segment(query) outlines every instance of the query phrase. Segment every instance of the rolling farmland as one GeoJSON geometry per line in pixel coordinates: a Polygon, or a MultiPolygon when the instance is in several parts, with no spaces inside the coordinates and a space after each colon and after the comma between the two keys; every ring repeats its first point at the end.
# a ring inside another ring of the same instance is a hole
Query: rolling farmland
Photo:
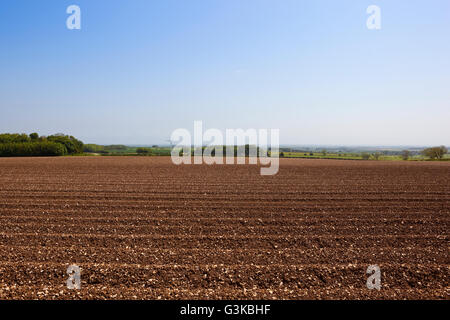
{"type": "Polygon", "coordinates": [[[280,172],[274,176],[261,176],[257,165],[196,165],[174,166],[169,157],[64,157],[60,158],[0,158],[0,299],[294,299],[448,299],[450,291],[449,231],[450,227],[450,162],[406,162],[280,159],[280,172]],[[382,276],[382,287],[379,291],[366,289],[367,266],[380,265],[382,276]],[[81,266],[81,290],[70,290],[66,288],[67,267],[73,264],[81,266]]]}

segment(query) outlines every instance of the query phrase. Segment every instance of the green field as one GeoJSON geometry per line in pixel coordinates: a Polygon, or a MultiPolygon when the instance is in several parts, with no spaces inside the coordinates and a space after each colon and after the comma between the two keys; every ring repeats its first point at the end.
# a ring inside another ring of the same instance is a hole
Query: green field
{"type": "MultiPolygon", "coordinates": [[[[364,160],[362,154],[363,153],[328,153],[324,154],[323,152],[281,152],[281,156],[284,158],[299,158],[322,159],[330,159],[353,160],[364,160]]],[[[368,160],[393,161],[404,161],[400,155],[380,155],[376,160],[373,154],[370,154],[370,158],[368,160]]],[[[407,161],[429,161],[429,159],[422,155],[412,155],[407,161]]],[[[450,154],[446,154],[442,160],[450,161],[450,154]]]]}
{"type": "MultiPolygon", "coordinates": [[[[281,158],[325,159],[352,160],[369,160],[392,161],[404,161],[400,152],[386,151],[368,151],[356,150],[353,152],[343,152],[322,150],[320,151],[310,151],[286,150],[286,148],[281,148],[279,154],[281,158]]],[[[129,155],[150,156],[171,156],[171,147],[166,146],[162,147],[155,145],[151,147],[116,145],[101,145],[87,144],[85,147],[85,155],[112,156],[125,156],[129,155]]],[[[429,158],[417,152],[410,155],[407,161],[430,161],[429,158]]],[[[445,154],[444,157],[439,161],[450,161],[450,154],[445,154]]]]}
{"type": "Polygon", "coordinates": [[[140,155],[145,156],[170,156],[171,151],[171,147],[142,147],[136,146],[114,145],[108,145],[106,146],[89,144],[85,146],[85,154],[91,155],[112,156],[140,155]]]}

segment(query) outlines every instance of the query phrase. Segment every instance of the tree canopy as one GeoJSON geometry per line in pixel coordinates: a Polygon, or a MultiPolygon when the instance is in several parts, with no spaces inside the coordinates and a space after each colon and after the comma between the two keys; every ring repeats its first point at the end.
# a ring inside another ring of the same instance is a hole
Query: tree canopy
{"type": "Polygon", "coordinates": [[[82,142],[74,137],[62,134],[56,134],[48,137],[40,136],[36,133],[31,133],[30,135],[13,133],[14,134],[4,133],[0,135],[0,157],[39,156],[61,156],[66,155],[79,154],[83,152],[83,142],[82,142]]]}
{"type": "Polygon", "coordinates": [[[423,155],[430,158],[431,159],[442,159],[445,154],[448,153],[448,149],[444,146],[441,146],[437,147],[433,147],[425,149],[422,152],[423,155]]]}

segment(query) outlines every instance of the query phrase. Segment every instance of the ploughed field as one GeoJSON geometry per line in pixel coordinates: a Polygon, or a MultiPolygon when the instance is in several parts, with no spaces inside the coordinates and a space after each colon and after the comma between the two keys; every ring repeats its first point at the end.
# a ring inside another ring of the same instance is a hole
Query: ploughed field
{"type": "Polygon", "coordinates": [[[0,299],[104,299],[329,299],[374,299],[378,298],[411,299],[449,299],[450,287],[449,231],[450,223],[450,162],[403,162],[281,159],[279,174],[262,177],[256,165],[173,165],[169,157],[63,157],[59,158],[0,158],[0,299]],[[74,264],[81,268],[81,290],[68,290],[66,283],[68,266],[74,264]],[[381,270],[381,290],[369,290],[366,286],[368,265],[378,265],[381,270]]]}

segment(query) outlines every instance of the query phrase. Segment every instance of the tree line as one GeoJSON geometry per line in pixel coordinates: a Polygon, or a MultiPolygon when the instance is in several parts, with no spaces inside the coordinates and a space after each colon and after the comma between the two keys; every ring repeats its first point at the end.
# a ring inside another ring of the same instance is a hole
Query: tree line
{"type": "MultiPolygon", "coordinates": [[[[135,152],[142,155],[170,155],[170,151],[163,150],[158,150],[157,145],[150,148],[140,147],[136,149],[123,145],[110,145],[106,146],[91,144],[86,144],[72,136],[59,133],[49,136],[41,136],[37,133],[26,134],[10,133],[4,133],[0,135],[0,157],[40,156],[58,156],[82,154],[85,152],[89,153],[110,154],[116,152],[135,152]]],[[[414,152],[433,160],[438,160],[443,159],[448,150],[445,146],[437,146],[414,152]]],[[[251,147],[255,148],[259,157],[259,147],[247,145],[242,146],[232,146],[233,154],[227,156],[250,156],[250,151],[251,147]]],[[[366,160],[373,159],[378,160],[385,152],[378,152],[371,154],[363,151],[360,155],[362,159],[366,160]]],[[[404,150],[400,152],[390,152],[394,154],[400,154],[403,160],[408,160],[413,154],[408,150],[404,150]]],[[[206,147],[196,148],[191,146],[190,151],[191,155],[195,155],[197,149],[202,155],[205,151],[206,147]]],[[[284,151],[293,151],[285,148],[280,148],[279,156],[284,158],[284,151]]],[[[217,146],[223,149],[223,156],[227,155],[227,146],[217,146]]],[[[264,150],[264,155],[270,156],[271,150],[264,150]]],[[[322,155],[327,156],[327,150],[322,150],[322,155]]],[[[304,151],[306,156],[307,152],[312,156],[312,151],[304,151]]],[[[210,155],[215,156],[215,150],[213,149],[210,155]]],[[[179,149],[180,155],[184,152],[179,149]]]]}
{"type": "MultiPolygon", "coordinates": [[[[449,153],[448,152],[448,149],[444,146],[437,146],[435,147],[427,148],[421,151],[420,154],[427,158],[431,159],[432,160],[440,160],[444,158],[445,154],[449,153]]],[[[375,154],[370,154],[366,152],[362,152],[361,156],[363,160],[369,160],[372,156],[374,160],[379,160],[380,156],[382,156],[382,153],[378,152],[374,153],[375,154]]],[[[403,160],[408,160],[411,156],[411,152],[408,150],[405,150],[401,151],[400,155],[403,160]]]]}
{"type": "Polygon", "coordinates": [[[57,134],[49,136],[40,136],[36,133],[26,134],[16,134],[4,133],[0,135],[0,157],[12,157],[35,156],[59,156],[79,154],[83,154],[83,142],[72,136],[61,134],[57,134]]]}

